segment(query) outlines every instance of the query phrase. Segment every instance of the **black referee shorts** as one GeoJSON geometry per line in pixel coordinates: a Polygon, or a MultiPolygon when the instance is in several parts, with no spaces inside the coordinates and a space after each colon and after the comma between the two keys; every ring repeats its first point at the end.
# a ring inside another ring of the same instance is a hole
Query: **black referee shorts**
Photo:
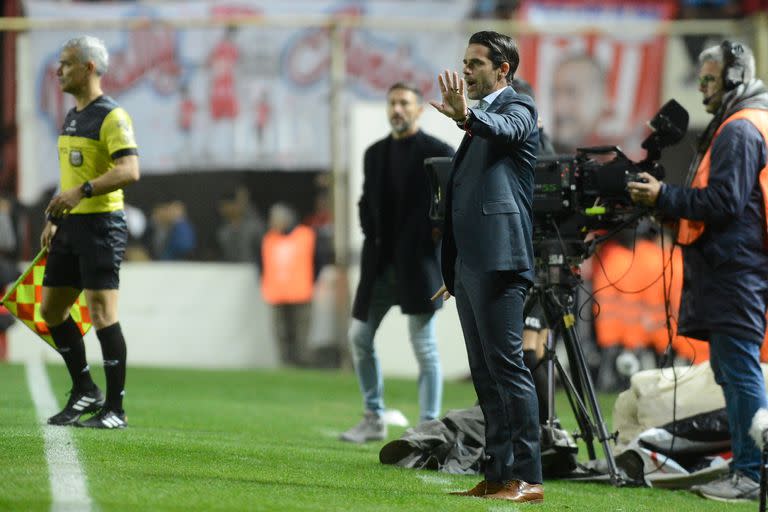
{"type": "Polygon", "coordinates": [[[47,287],[68,287],[94,290],[119,288],[119,270],[126,248],[128,236],[126,220],[124,211],[120,210],[112,212],[89,214],[70,214],[59,221],[58,229],[51,243],[43,280],[43,285],[47,287]]]}

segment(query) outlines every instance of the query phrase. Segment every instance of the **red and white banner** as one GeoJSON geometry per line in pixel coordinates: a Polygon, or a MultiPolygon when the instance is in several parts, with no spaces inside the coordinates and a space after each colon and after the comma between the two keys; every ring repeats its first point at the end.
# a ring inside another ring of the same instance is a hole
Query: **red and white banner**
{"type": "MultiPolygon", "coordinates": [[[[173,172],[178,170],[261,169],[327,169],[330,164],[330,31],[325,28],[280,28],[248,26],[176,29],[167,21],[202,20],[247,15],[285,19],[291,16],[344,15],[390,19],[406,18],[464,20],[471,8],[471,0],[448,2],[436,0],[339,1],[327,0],[194,1],[145,4],[127,3],[67,3],[47,1],[27,1],[24,8],[28,17],[82,20],[141,18],[148,22],[135,30],[94,30],[91,34],[104,40],[110,53],[110,67],[102,82],[105,93],[115,98],[133,117],[143,172],[173,172]]],[[[407,79],[419,85],[429,99],[437,98],[436,76],[443,68],[459,66],[467,40],[457,30],[446,33],[397,30],[374,30],[349,28],[343,35],[346,55],[345,93],[348,99],[383,99],[390,84],[407,79]]],[[[19,66],[21,110],[35,116],[23,115],[22,136],[27,142],[22,181],[23,196],[31,197],[27,185],[38,191],[57,182],[56,139],[66,112],[74,105],[71,96],[61,93],[56,74],[61,45],[70,38],[82,34],[74,31],[28,31],[22,60],[29,65],[19,66]],[[29,173],[41,174],[30,181],[29,173]]]]}
{"type": "MultiPolygon", "coordinates": [[[[359,17],[456,20],[457,25],[472,11],[473,0],[370,0],[365,2],[341,0],[223,0],[151,3],[78,3],[27,0],[24,12],[31,18],[111,20],[127,17],[146,19],[146,24],[133,30],[96,30],[91,33],[105,41],[112,60],[102,86],[133,116],[143,172],[226,169],[324,169],[330,166],[330,34],[326,28],[276,28],[256,26],[174,29],[168,20],[203,20],[240,14],[273,17],[343,13],[359,17]]],[[[673,16],[674,4],[661,2],[626,5],[617,0],[588,3],[564,0],[524,1],[519,16],[541,29],[540,35],[520,37],[521,62],[520,75],[533,83],[545,127],[564,152],[577,145],[613,142],[636,154],[647,121],[659,106],[665,42],[648,27],[645,33],[610,33],[609,28],[619,21],[648,20],[660,22],[673,16]],[[548,24],[566,19],[570,26],[596,23],[607,30],[574,36],[546,35],[548,24]]],[[[382,100],[389,85],[402,79],[417,82],[429,100],[437,97],[436,75],[444,69],[460,70],[468,35],[459,30],[444,31],[349,29],[343,35],[346,53],[345,105],[359,99],[382,100]]],[[[29,31],[25,35],[18,76],[22,148],[21,192],[26,201],[58,181],[55,142],[65,114],[74,102],[59,89],[56,73],[61,45],[80,31],[29,31]]]]}
{"type": "Polygon", "coordinates": [[[618,0],[583,1],[571,0],[529,0],[523,3],[519,16],[542,31],[538,34],[519,38],[521,61],[518,76],[531,82],[536,92],[536,101],[545,129],[551,136],[558,152],[571,153],[578,147],[616,143],[631,156],[637,157],[642,155],[639,145],[646,135],[645,124],[660,107],[666,38],[655,34],[654,23],[670,19],[675,13],[675,2],[665,1],[628,3],[618,0]],[[553,25],[571,30],[581,27],[592,27],[587,33],[556,35],[546,33],[553,25]]]}

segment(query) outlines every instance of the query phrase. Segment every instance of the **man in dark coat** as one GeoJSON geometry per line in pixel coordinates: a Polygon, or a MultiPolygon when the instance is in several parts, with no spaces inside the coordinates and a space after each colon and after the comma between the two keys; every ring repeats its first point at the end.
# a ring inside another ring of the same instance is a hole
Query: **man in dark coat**
{"type": "Polygon", "coordinates": [[[431,102],[437,109],[467,131],[454,160],[446,201],[446,220],[441,262],[444,285],[434,297],[450,293],[456,296],[456,305],[465,340],[472,378],[485,421],[486,452],[485,479],[472,489],[455,494],[520,502],[539,502],[544,500],[537,399],[531,375],[523,360],[522,340],[524,300],[534,277],[532,230],[533,181],[539,138],[536,108],[530,96],[519,94],[509,85],[519,64],[519,55],[513,39],[495,32],[485,31],[471,35],[464,58],[463,79],[447,70],[438,78],[443,103],[431,102]],[[466,108],[465,83],[469,99],[480,100],[476,107],[466,108]]]}
{"type": "Polygon", "coordinates": [[[403,314],[407,315],[411,342],[419,365],[419,401],[421,422],[439,417],[442,394],[442,375],[435,334],[434,313],[441,304],[430,301],[431,294],[441,284],[440,269],[437,256],[441,234],[429,219],[430,191],[424,164],[426,158],[452,156],[454,151],[450,146],[420,130],[418,120],[423,110],[423,98],[420,90],[411,84],[397,82],[389,90],[387,96],[387,112],[391,128],[390,135],[369,147],[365,153],[363,193],[359,203],[360,222],[365,237],[361,265],[361,276],[353,307],[353,317],[349,335],[354,364],[363,396],[365,413],[361,422],[341,435],[340,440],[359,443],[384,439],[387,431],[382,416],[384,410],[382,373],[373,342],[376,331],[387,311],[394,305],[399,305],[403,314]]]}
{"type": "Polygon", "coordinates": [[[721,479],[692,489],[704,497],[725,502],[759,499],[761,452],[748,434],[752,419],[758,410],[767,406],[765,384],[760,365],[760,351],[765,331],[765,317],[768,300],[768,255],[766,235],[766,212],[768,208],[768,91],[762,81],[755,79],[755,59],[747,46],[726,42],[707,49],[699,55],[699,87],[706,110],[715,116],[699,139],[698,152],[689,170],[685,187],[663,183],[646,173],[640,175],[646,182],[629,183],[630,195],[636,203],[656,207],[664,217],[679,219],[677,242],[683,246],[684,275],[678,334],[709,341],[711,365],[716,381],[723,389],[730,432],[733,457],[729,474],[721,479]]]}

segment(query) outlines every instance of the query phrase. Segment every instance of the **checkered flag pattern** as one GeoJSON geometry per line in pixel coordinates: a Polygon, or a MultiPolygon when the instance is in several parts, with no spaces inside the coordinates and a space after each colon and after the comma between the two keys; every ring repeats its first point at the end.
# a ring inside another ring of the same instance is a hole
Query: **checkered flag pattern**
{"type": "MultiPolygon", "coordinates": [[[[41,315],[40,310],[42,299],[42,286],[47,256],[47,250],[43,249],[35,258],[18,280],[9,289],[0,302],[6,307],[11,314],[17,318],[52,347],[56,349],[56,345],[41,315]]],[[[69,312],[83,335],[90,329],[92,325],[84,293],[81,293],[69,312]]]]}

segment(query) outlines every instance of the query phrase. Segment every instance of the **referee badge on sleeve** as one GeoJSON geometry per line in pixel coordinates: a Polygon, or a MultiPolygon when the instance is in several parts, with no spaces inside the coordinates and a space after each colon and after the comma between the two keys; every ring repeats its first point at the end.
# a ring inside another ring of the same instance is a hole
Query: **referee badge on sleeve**
{"type": "Polygon", "coordinates": [[[71,150],[69,153],[69,161],[71,165],[77,167],[82,166],[83,162],[83,155],[81,151],[77,150],[71,150]]]}

